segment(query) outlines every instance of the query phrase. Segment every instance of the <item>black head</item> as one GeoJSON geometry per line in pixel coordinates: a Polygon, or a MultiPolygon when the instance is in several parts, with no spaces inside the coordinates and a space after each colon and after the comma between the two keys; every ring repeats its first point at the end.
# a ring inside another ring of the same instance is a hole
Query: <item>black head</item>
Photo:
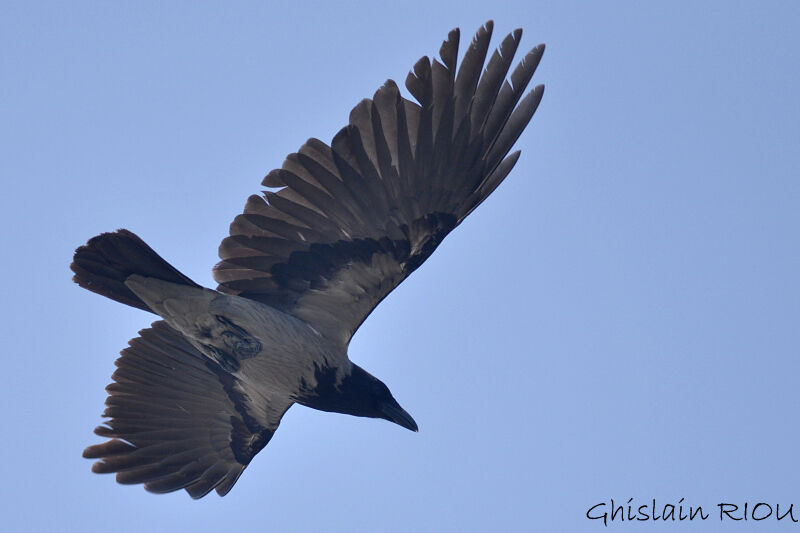
{"type": "Polygon", "coordinates": [[[398,404],[385,384],[367,372],[357,365],[353,364],[351,373],[343,378],[340,383],[336,383],[334,372],[317,372],[317,386],[297,400],[299,403],[319,410],[342,413],[362,417],[381,418],[397,424],[412,431],[418,431],[418,426],[411,416],[398,404]]]}

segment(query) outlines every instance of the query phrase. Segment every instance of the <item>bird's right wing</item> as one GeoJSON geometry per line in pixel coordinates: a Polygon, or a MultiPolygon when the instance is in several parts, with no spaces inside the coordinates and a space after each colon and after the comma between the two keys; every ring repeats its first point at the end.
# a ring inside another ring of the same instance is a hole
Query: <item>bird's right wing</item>
{"type": "Polygon", "coordinates": [[[132,340],[116,362],[118,368],[113,375],[114,382],[107,387],[108,395],[104,416],[111,418],[95,430],[98,435],[111,438],[108,442],[87,447],[83,457],[97,459],[93,466],[95,473],[117,473],[116,480],[124,484],[144,483],[146,490],[161,493],[184,489],[194,498],[200,498],[215,488],[221,496],[228,493],[251,460],[270,440],[282,416],[293,402],[279,398],[251,398],[239,382],[202,354],[179,333],[163,321],[158,321],[132,340]]]}
{"type": "Polygon", "coordinates": [[[486,61],[493,25],[488,21],[471,42],[458,69],[456,63],[459,41],[459,30],[451,31],[440,50],[441,61],[421,58],[405,82],[418,104],[404,99],[391,79],[369,100],[364,100],[351,112],[350,123],[335,136],[330,146],[313,138],[264,179],[263,185],[281,190],[250,197],[242,214],[236,217],[220,247],[220,261],[213,271],[221,291],[262,302],[306,321],[328,340],[344,346],[377,304],[414,271],[432,254],[441,241],[501,183],[518,159],[519,152],[507,155],[534,113],[543,94],[543,85],[524,93],[544,50],[544,44],[533,48],[505,80],[521,38],[521,30],[514,31],[502,41],[498,50],[486,61]]]}

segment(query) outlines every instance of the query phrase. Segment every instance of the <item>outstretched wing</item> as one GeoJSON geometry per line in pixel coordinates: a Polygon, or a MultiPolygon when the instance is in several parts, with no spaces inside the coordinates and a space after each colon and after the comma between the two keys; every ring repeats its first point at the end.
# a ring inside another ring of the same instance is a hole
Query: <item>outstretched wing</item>
{"type": "Polygon", "coordinates": [[[146,490],[161,493],[184,489],[194,498],[203,497],[214,488],[221,496],[228,493],[251,460],[270,440],[282,416],[293,402],[269,398],[269,410],[253,405],[265,403],[262,396],[254,402],[233,376],[223,371],[198,351],[178,332],[159,320],[130,342],[116,363],[118,368],[112,376],[115,382],[109,385],[104,416],[111,419],[94,430],[98,435],[111,438],[108,442],[88,447],[84,452],[84,457],[98,459],[91,469],[98,474],[116,472],[117,482],[125,484],[144,483],[146,490]]]}
{"type": "Polygon", "coordinates": [[[406,79],[406,86],[419,104],[404,99],[391,79],[370,100],[364,100],[350,113],[350,123],[335,136],[330,146],[312,138],[263,180],[263,185],[282,189],[249,197],[243,214],[236,217],[219,249],[221,260],[213,269],[219,290],[257,300],[304,319],[329,339],[345,345],[374,307],[428,258],[442,240],[498,186],[518,160],[519,152],[506,156],[536,110],[544,91],[541,85],[522,97],[545,48],[541,44],[529,52],[511,74],[510,82],[505,79],[522,35],[521,29],[508,34],[483,70],[493,26],[491,20],[478,31],[456,72],[459,31],[454,29],[440,48],[441,61],[421,58],[406,79]]]}

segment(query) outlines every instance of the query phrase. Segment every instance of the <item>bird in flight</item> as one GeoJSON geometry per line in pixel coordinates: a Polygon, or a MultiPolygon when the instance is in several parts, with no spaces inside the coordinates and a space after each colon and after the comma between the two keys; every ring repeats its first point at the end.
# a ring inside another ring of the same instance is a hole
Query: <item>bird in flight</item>
{"type": "Polygon", "coordinates": [[[519,29],[509,34],[486,62],[493,24],[490,20],[476,34],[456,69],[460,30],[452,30],[440,48],[440,60],[420,59],[406,78],[406,87],[416,102],[403,98],[395,82],[389,79],[370,99],[364,99],[350,112],[349,123],[327,144],[312,137],[261,182],[272,191],[250,196],[219,248],[220,262],[213,268],[216,290],[199,286],[163,259],[135,234],[125,229],[98,235],[76,250],[71,268],[77,285],[119,302],[156,314],[161,318],[130,341],[117,360],[103,416],[108,419],[94,433],[111,440],[85,448],[84,457],[94,459],[93,472],[114,473],[119,484],[143,484],[148,491],[163,493],[184,489],[195,499],[214,491],[226,495],[255,455],[268,444],[286,411],[295,403],[320,410],[388,420],[415,432],[418,424],[397,402],[385,384],[348,359],[349,340],[373,309],[432,254],[441,241],[496,189],[517,162],[520,152],[508,153],[532,117],[542,97],[543,85],[524,93],[545,49],[541,44],[527,53],[506,79],[522,35],[519,29]]]}

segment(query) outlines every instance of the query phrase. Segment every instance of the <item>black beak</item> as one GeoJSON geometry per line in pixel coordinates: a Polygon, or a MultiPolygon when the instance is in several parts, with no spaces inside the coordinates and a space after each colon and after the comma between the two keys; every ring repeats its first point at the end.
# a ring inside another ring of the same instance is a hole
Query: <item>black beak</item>
{"type": "Polygon", "coordinates": [[[383,404],[381,410],[385,416],[386,419],[414,432],[418,432],[418,426],[412,417],[398,405],[383,404]]]}

